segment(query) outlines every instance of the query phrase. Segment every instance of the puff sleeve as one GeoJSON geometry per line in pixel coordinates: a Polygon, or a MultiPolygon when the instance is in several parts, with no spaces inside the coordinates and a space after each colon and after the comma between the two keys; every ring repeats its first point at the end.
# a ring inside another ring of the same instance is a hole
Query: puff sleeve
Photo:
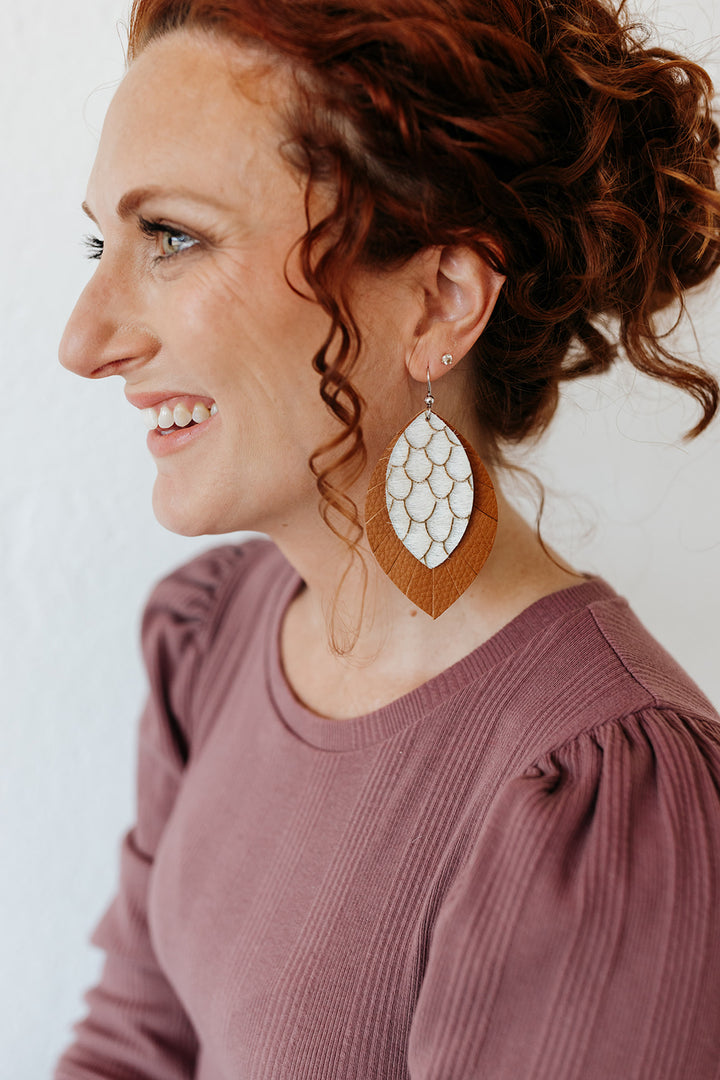
{"type": "Polygon", "coordinates": [[[156,958],[147,921],[147,899],[155,852],[174,804],[189,751],[193,718],[193,689],[207,643],[208,627],[220,588],[232,573],[242,548],[228,546],[205,553],[162,581],[151,595],[145,609],[142,626],[142,647],[150,691],[139,725],[137,768],[137,811],[135,823],[122,839],[118,891],[93,933],[91,942],[105,951],[104,967],[98,984],[86,993],[87,1016],[74,1026],[75,1037],[56,1065],[54,1080],[178,1080],[194,1076],[197,1047],[194,1030],[156,958]]]}
{"type": "Polygon", "coordinates": [[[410,1080],[718,1080],[720,1069],[720,728],[712,719],[686,716],[667,708],[650,707],[623,719],[604,723],[548,754],[499,790],[469,858],[449,890],[435,924],[409,1042],[410,1080]]]}

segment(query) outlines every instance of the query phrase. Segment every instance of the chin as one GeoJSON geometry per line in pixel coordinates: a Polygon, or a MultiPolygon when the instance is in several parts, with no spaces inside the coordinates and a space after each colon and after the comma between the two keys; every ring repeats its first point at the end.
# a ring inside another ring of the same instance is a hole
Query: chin
{"type": "Polygon", "coordinates": [[[156,482],[153,492],[152,505],[154,514],[159,524],[169,531],[182,536],[199,536],[224,531],[217,527],[216,517],[210,507],[201,505],[190,497],[180,497],[176,494],[171,495],[156,482]]]}
{"type": "Polygon", "coordinates": [[[185,486],[180,493],[174,484],[166,484],[163,477],[158,476],[153,489],[152,508],[157,521],[162,527],[178,535],[187,536],[220,535],[244,531],[260,531],[258,525],[239,518],[236,508],[227,505],[227,501],[205,489],[201,496],[195,495],[185,486]]]}

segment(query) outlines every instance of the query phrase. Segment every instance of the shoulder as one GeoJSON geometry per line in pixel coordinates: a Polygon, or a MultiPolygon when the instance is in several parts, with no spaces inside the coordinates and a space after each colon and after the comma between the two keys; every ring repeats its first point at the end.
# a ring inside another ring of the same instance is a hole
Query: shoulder
{"type": "Polygon", "coordinates": [[[624,598],[616,595],[615,599],[591,605],[590,613],[599,633],[630,679],[647,694],[648,704],[700,713],[708,713],[716,719],[720,719],[712,704],[689,675],[643,624],[624,598]]]}
{"type": "Polygon", "coordinates": [[[506,696],[512,722],[524,722],[526,752],[531,758],[600,728],[646,711],[656,717],[668,712],[697,722],[712,733],[720,732],[720,716],[703,691],[640,620],[626,599],[600,578],[575,596],[587,595],[589,601],[568,609],[569,597],[545,597],[543,625],[508,660],[499,676],[513,688],[506,696]]]}
{"type": "Polygon", "coordinates": [[[657,888],[672,863],[683,866],[686,880],[713,880],[714,897],[720,899],[720,715],[694,681],[643,624],[626,600],[603,582],[605,594],[548,625],[545,643],[537,641],[533,662],[544,674],[543,690],[536,695],[541,718],[532,717],[527,727],[538,729],[527,739],[521,760],[500,785],[492,812],[496,836],[505,832],[499,821],[511,821],[514,837],[534,835],[535,853],[546,860],[554,851],[564,868],[582,863],[604,875],[615,861],[629,857],[634,866],[612,871],[638,875],[640,866],[657,888]]]}
{"type": "Polygon", "coordinates": [[[271,584],[295,571],[271,540],[264,537],[255,537],[240,543],[213,547],[180,566],[159,581],[149,595],[143,612],[141,633],[142,649],[151,692],[157,700],[161,700],[188,744],[196,742],[209,686],[221,679],[223,670],[233,668],[233,659],[238,657],[257,633],[261,612],[268,607],[272,596],[271,584]]]}
{"type": "Polygon", "coordinates": [[[558,675],[570,685],[584,682],[584,691],[571,719],[541,751],[523,778],[539,781],[547,806],[563,804],[577,808],[576,823],[582,832],[590,817],[596,820],[601,831],[623,830],[624,837],[643,835],[646,845],[658,844],[667,857],[680,841],[686,859],[701,855],[705,827],[713,829],[715,848],[720,842],[720,715],[698,685],[641,621],[624,597],[613,593],[589,605],[562,635],[558,675]]]}
{"type": "Polygon", "coordinates": [[[150,592],[143,614],[143,637],[155,626],[183,627],[188,631],[209,639],[218,628],[228,605],[242,593],[262,595],[267,582],[275,578],[281,566],[290,566],[272,541],[264,537],[256,537],[240,543],[215,546],[178,567],[161,579],[150,592]]]}

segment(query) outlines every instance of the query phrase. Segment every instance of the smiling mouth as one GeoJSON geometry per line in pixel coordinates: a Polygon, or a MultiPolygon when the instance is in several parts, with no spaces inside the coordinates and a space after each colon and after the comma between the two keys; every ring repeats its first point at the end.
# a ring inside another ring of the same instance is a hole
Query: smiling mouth
{"type": "Polygon", "coordinates": [[[209,408],[202,403],[197,402],[192,408],[183,403],[178,403],[172,409],[167,403],[158,408],[154,407],[145,409],[142,414],[148,431],[156,431],[161,435],[165,435],[182,430],[201,425],[217,414],[218,409],[215,403],[209,408]]]}

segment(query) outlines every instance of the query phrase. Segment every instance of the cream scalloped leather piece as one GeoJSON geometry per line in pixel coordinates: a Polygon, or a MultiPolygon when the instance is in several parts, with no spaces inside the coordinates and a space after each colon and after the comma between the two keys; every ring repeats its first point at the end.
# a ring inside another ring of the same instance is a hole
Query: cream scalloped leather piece
{"type": "Polygon", "coordinates": [[[426,566],[431,569],[442,564],[457,546],[466,530],[473,504],[474,489],[471,465],[467,455],[457,436],[439,417],[432,413],[428,419],[423,412],[415,418],[401,434],[394,446],[388,462],[386,478],[386,503],[390,520],[396,534],[406,549],[426,566]]]}

